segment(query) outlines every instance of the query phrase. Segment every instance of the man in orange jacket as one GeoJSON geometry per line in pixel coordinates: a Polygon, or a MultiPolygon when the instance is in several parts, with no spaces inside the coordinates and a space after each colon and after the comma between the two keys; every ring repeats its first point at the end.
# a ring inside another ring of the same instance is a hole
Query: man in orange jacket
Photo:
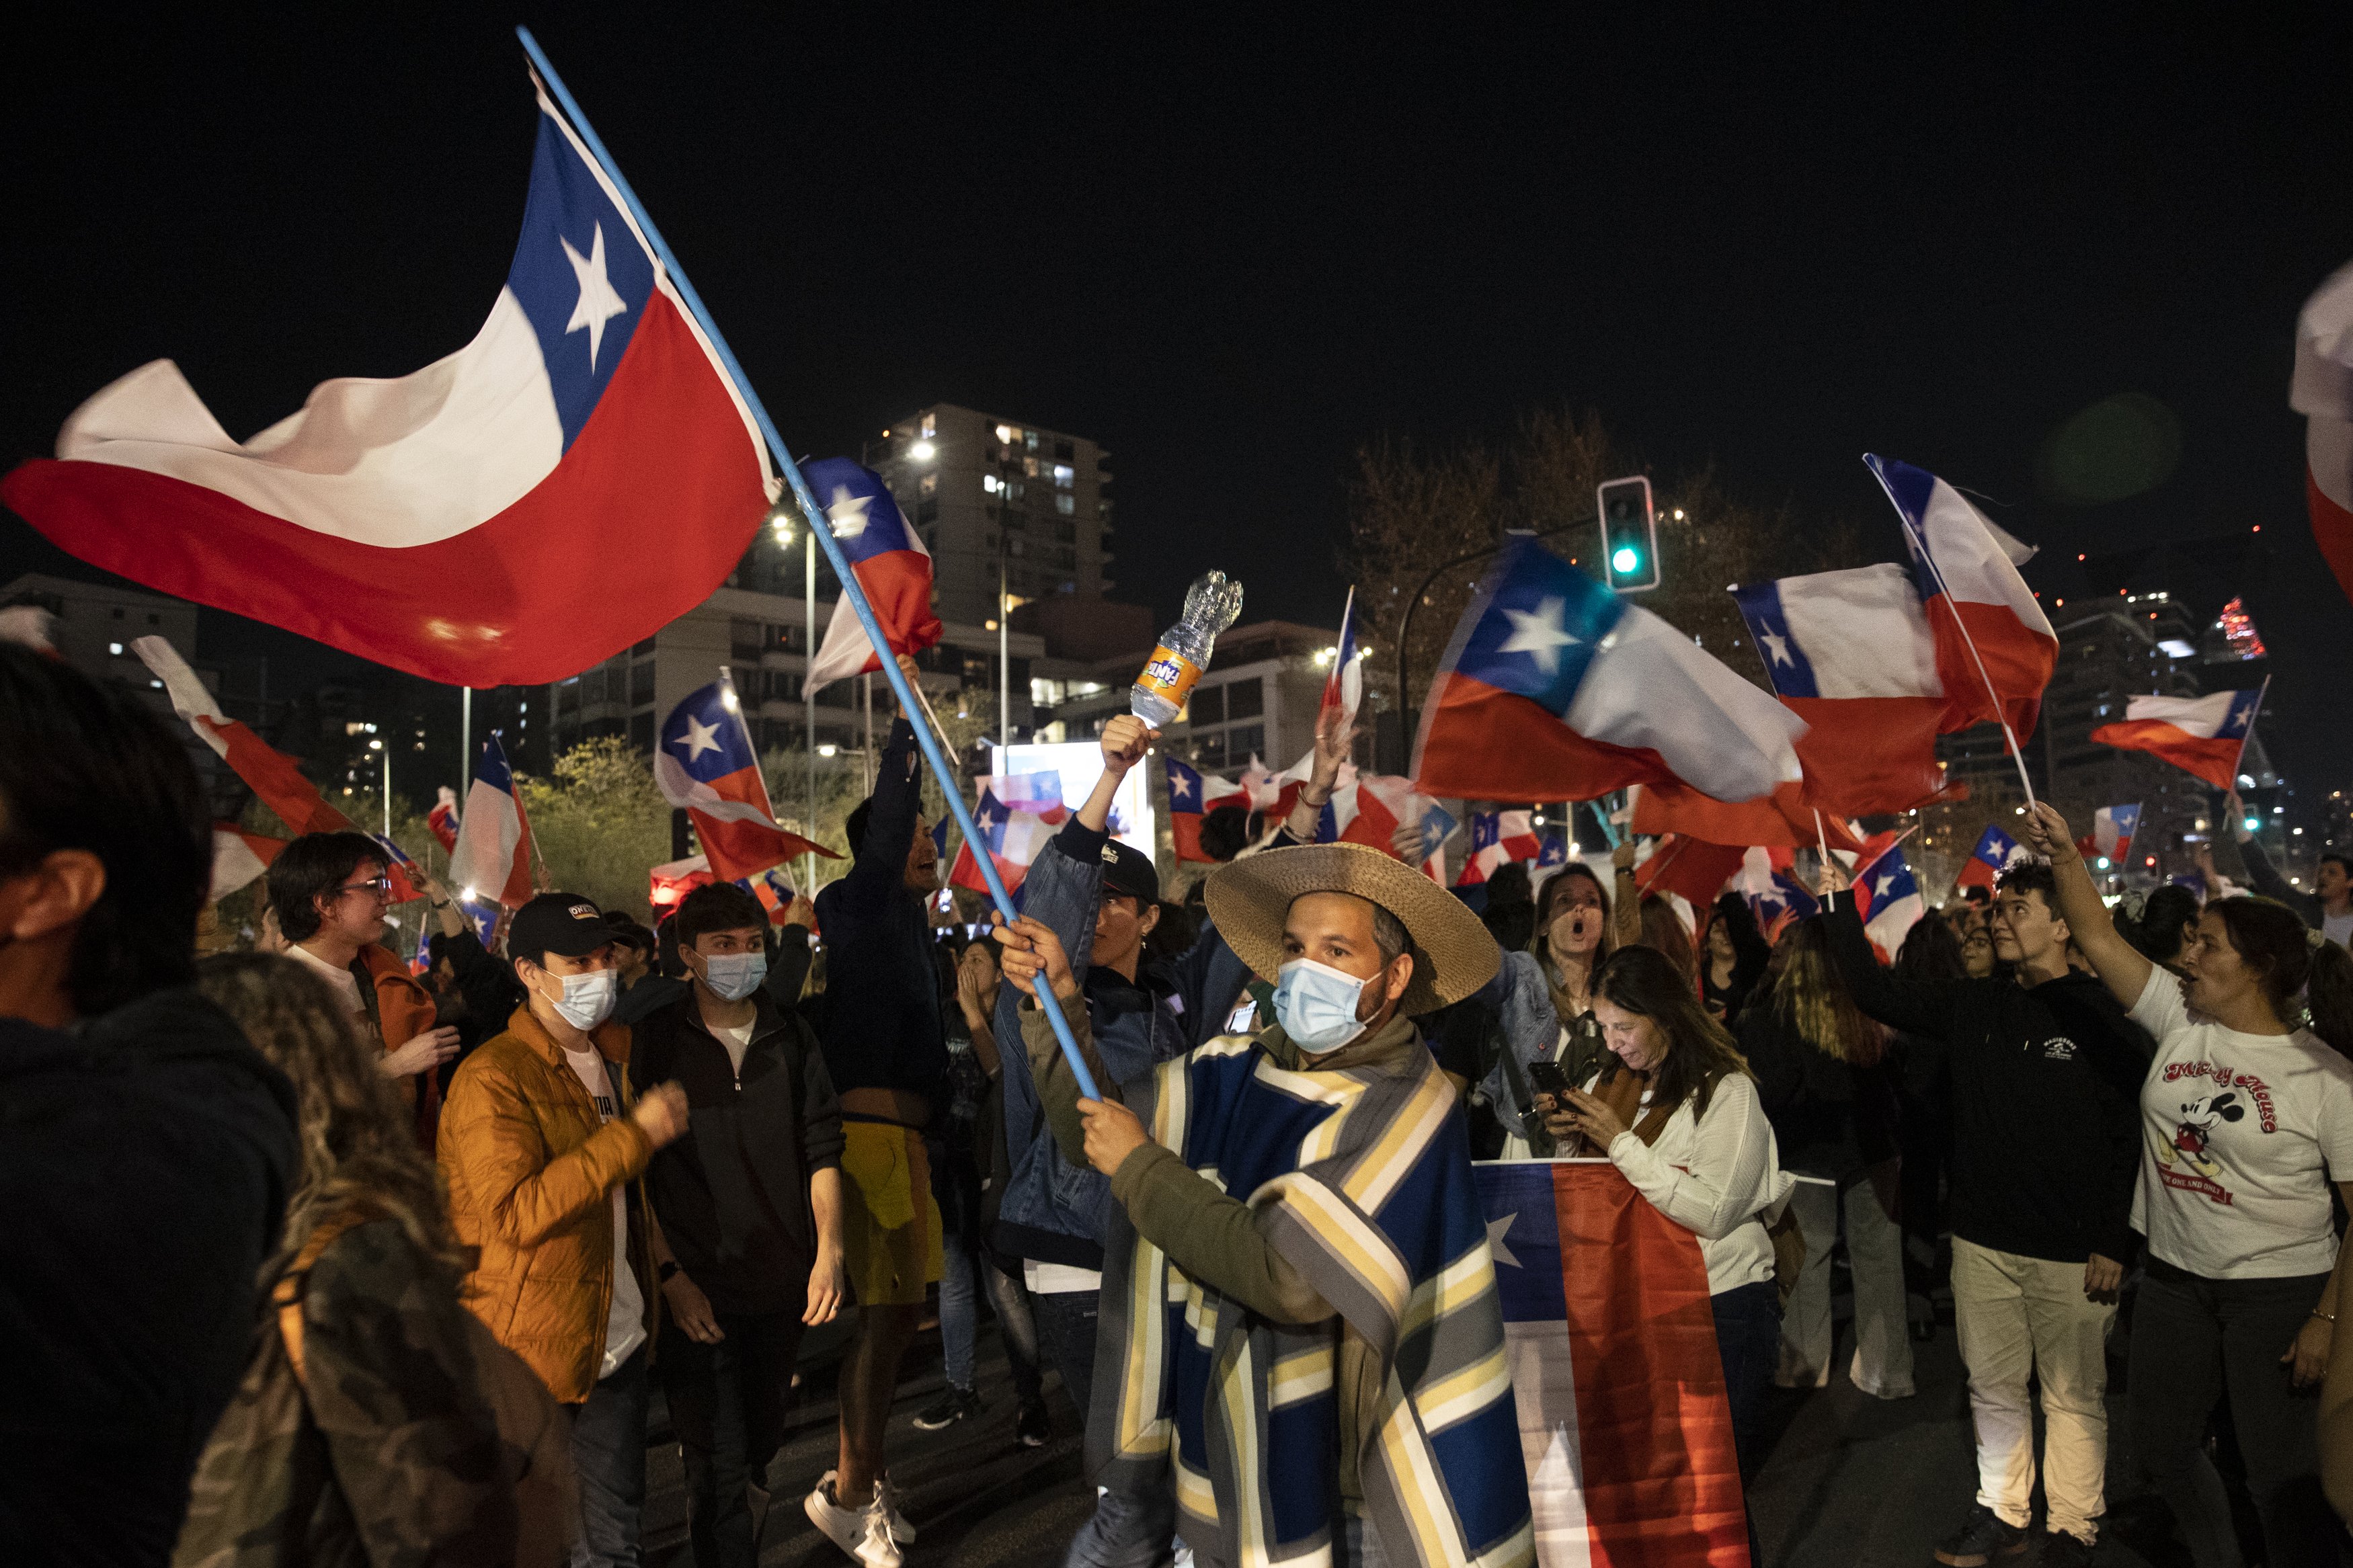
{"type": "Polygon", "coordinates": [[[630,1029],[609,1019],[617,992],[613,931],[593,901],[572,894],[545,893],[522,906],[508,927],[507,955],[527,995],[502,1033],[481,1044],[457,1069],[440,1122],[438,1159],[448,1187],[451,1219],[461,1241],[480,1251],[467,1287],[468,1306],[573,1409],[572,1453],[582,1508],[585,1553],[575,1563],[638,1564],[638,1519],[644,1494],[648,1374],[658,1297],[651,1286],[649,1226],[641,1180],[652,1154],[687,1130],[686,1094],[674,1081],[653,1086],[633,1103],[627,1093],[630,1029]]]}
{"type": "Polygon", "coordinates": [[[266,873],[269,902],[288,947],[285,954],[322,976],[344,1001],[364,1033],[383,1045],[383,1070],[396,1079],[415,1116],[419,1142],[432,1150],[440,1097],[437,1069],[457,1053],[459,1040],[455,1027],[436,1027],[435,1000],[397,955],[383,945],[391,901],[387,863],[383,848],[361,832],[347,831],[303,835],[286,846],[266,873]]]}

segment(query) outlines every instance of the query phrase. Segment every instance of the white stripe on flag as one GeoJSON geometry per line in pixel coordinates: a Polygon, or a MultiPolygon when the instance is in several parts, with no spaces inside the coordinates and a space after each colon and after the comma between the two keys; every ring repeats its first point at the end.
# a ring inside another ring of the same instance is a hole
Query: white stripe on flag
{"type": "Polygon", "coordinates": [[[1532,1509],[1537,1557],[1545,1568],[1590,1568],[1592,1558],[1586,1510],[1583,1506],[1584,1477],[1568,1330],[1566,1321],[1505,1321],[1505,1353],[1511,1371],[1532,1509]]]}

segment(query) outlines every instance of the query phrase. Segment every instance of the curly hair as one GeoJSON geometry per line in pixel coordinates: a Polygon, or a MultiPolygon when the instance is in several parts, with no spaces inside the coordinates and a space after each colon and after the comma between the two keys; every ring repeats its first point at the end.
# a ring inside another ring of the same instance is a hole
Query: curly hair
{"type": "Polygon", "coordinates": [[[324,982],[291,960],[250,952],[230,952],[206,959],[197,965],[197,989],[234,1018],[256,1049],[293,1081],[301,1163],[287,1207],[280,1253],[266,1263],[261,1277],[265,1286],[284,1272],[320,1222],[347,1207],[398,1223],[417,1252],[455,1289],[473,1266],[472,1249],[462,1247],[451,1226],[439,1173],[432,1159],[419,1148],[392,1084],[324,982]]]}

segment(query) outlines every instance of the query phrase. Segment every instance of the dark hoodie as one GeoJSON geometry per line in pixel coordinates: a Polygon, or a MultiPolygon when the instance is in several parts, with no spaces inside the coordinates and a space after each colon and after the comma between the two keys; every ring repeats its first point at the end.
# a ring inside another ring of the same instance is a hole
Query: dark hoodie
{"type": "Polygon", "coordinates": [[[257,1274],[275,1248],[297,1158],[292,1086],[246,1043],[231,1018],[189,989],[150,994],[69,1034],[0,1017],[0,1336],[11,1365],[0,1390],[0,1562],[164,1563],[185,1511],[192,1467],[243,1373],[255,1318],[257,1274]]]}

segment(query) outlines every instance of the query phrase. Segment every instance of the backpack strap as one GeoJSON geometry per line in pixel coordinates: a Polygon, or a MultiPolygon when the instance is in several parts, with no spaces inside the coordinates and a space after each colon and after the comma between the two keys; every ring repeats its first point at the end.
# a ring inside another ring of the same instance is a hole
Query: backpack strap
{"type": "Polygon", "coordinates": [[[298,1384],[307,1387],[304,1357],[304,1329],[302,1301],[308,1274],[327,1247],[345,1232],[370,1217],[348,1206],[315,1225],[300,1253],[273,1288],[272,1300],[276,1307],[280,1334],[298,1384]]]}

